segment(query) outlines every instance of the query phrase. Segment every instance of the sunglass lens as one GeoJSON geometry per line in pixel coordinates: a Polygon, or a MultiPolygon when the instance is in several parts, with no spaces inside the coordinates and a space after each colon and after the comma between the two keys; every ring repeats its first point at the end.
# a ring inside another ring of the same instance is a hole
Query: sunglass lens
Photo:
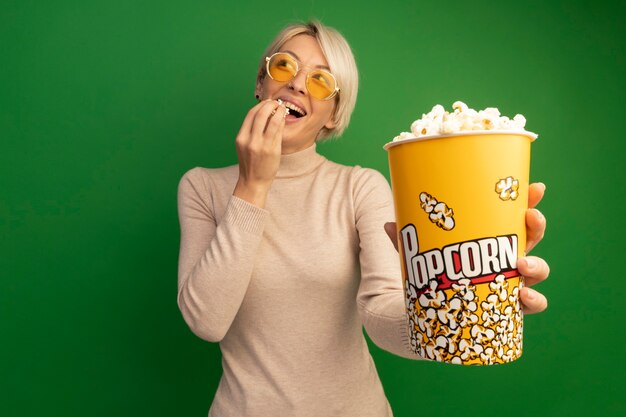
{"type": "Polygon", "coordinates": [[[297,71],[297,63],[289,56],[285,54],[275,54],[271,59],[268,66],[268,70],[270,75],[273,79],[277,81],[284,82],[291,80],[295,75],[297,71]]]}
{"type": "Polygon", "coordinates": [[[332,95],[335,90],[336,85],[333,77],[329,74],[324,71],[312,71],[307,78],[307,88],[310,94],[314,97],[320,99],[326,99],[332,95]]]}

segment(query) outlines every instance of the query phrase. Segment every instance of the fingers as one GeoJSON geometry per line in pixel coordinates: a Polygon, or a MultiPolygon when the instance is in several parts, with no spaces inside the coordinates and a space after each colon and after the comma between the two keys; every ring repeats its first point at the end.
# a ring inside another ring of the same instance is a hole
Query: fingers
{"type": "Polygon", "coordinates": [[[523,275],[525,280],[525,285],[529,287],[534,285],[547,279],[550,273],[550,269],[547,263],[541,258],[533,256],[529,256],[517,259],[517,268],[521,275],[523,275]]]}
{"type": "Polygon", "coordinates": [[[267,105],[270,100],[266,100],[260,102],[251,108],[248,112],[243,122],[238,134],[236,138],[236,143],[246,143],[249,141],[252,130],[252,126],[259,111],[262,107],[267,105]]]}
{"type": "Polygon", "coordinates": [[[279,113],[276,109],[280,106],[277,101],[272,100],[268,100],[262,104],[254,118],[252,125],[251,132],[252,139],[256,138],[260,136],[265,133],[267,128],[270,117],[274,117],[278,113],[279,113]]]}
{"type": "Polygon", "coordinates": [[[282,152],[282,145],[283,133],[285,126],[285,121],[288,111],[285,107],[285,114],[281,117],[280,118],[280,122],[277,130],[274,135],[273,139],[274,141],[273,146],[277,149],[279,154],[283,153],[282,152]]]}
{"type": "MultiPolygon", "coordinates": [[[[517,270],[524,276],[526,286],[520,289],[520,299],[525,314],[532,314],[542,312],[547,308],[548,302],[545,296],[539,292],[529,287],[534,285],[544,280],[549,276],[550,270],[549,266],[543,259],[532,256],[528,256],[517,260],[517,270]]],[[[527,236],[526,251],[527,253],[531,250],[540,242],[544,235],[546,227],[546,220],[542,213],[535,208],[542,199],[546,189],[545,183],[533,183],[529,185],[528,204],[529,208],[526,213],[526,226],[527,236]]]]}
{"type": "Polygon", "coordinates": [[[237,152],[240,160],[240,166],[246,166],[250,164],[251,152],[254,153],[262,152],[263,154],[280,155],[282,144],[282,132],[284,127],[287,110],[285,106],[277,101],[273,100],[264,100],[250,109],[246,116],[236,139],[237,152]]]}
{"type": "Polygon", "coordinates": [[[549,265],[542,259],[537,257],[530,256],[518,259],[517,270],[524,276],[525,286],[520,291],[520,300],[523,306],[523,309],[526,314],[531,314],[541,312],[547,308],[548,304],[546,297],[539,292],[529,287],[534,285],[546,279],[550,272],[549,265]]]}
{"type": "Polygon", "coordinates": [[[525,251],[528,253],[541,241],[544,236],[546,228],[546,220],[542,213],[538,209],[532,208],[527,210],[526,215],[526,247],[525,251]]]}
{"type": "Polygon", "coordinates": [[[548,304],[546,297],[542,294],[530,288],[524,287],[520,291],[520,300],[522,304],[522,308],[525,314],[531,314],[538,313],[543,311],[547,308],[548,304]]]}
{"type": "Polygon", "coordinates": [[[282,130],[285,124],[285,117],[287,113],[286,107],[282,103],[275,108],[268,121],[265,133],[266,138],[271,138],[274,144],[278,135],[282,140],[282,130]],[[280,130],[280,135],[278,134],[280,130]]]}
{"type": "Polygon", "coordinates": [[[544,195],[546,187],[544,183],[533,183],[529,185],[528,200],[528,207],[533,208],[540,202],[544,195]]]}
{"type": "Polygon", "coordinates": [[[398,250],[397,235],[397,227],[396,222],[388,222],[384,224],[384,229],[389,237],[396,250],[398,250]]]}
{"type": "Polygon", "coordinates": [[[528,202],[528,206],[529,208],[526,213],[526,225],[527,233],[526,254],[540,242],[544,235],[546,227],[546,222],[545,218],[539,210],[535,209],[535,207],[543,198],[546,188],[545,184],[541,183],[533,183],[529,185],[528,202]]]}
{"type": "Polygon", "coordinates": [[[235,188],[235,195],[259,206],[263,206],[268,192],[277,172],[279,167],[282,148],[282,134],[285,122],[286,107],[275,100],[266,100],[252,107],[248,113],[236,138],[236,146],[239,163],[239,179],[235,188]]]}

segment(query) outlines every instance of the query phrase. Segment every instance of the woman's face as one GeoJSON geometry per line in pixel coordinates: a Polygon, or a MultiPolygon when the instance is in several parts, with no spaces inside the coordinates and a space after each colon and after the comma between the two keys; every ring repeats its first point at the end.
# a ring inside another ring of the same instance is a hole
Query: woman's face
{"type": "Polygon", "coordinates": [[[257,87],[257,93],[261,99],[281,99],[287,106],[294,105],[305,114],[301,117],[297,117],[292,114],[286,116],[282,145],[282,153],[287,154],[296,152],[307,148],[313,144],[318,134],[323,127],[331,129],[335,126],[332,120],[332,116],[336,103],[335,98],[325,101],[315,99],[310,96],[305,86],[307,71],[311,68],[323,68],[328,70],[328,64],[316,39],[308,35],[302,34],[292,38],[283,45],[279,52],[289,52],[300,62],[301,68],[294,79],[288,82],[278,82],[273,80],[266,74],[257,87]]]}

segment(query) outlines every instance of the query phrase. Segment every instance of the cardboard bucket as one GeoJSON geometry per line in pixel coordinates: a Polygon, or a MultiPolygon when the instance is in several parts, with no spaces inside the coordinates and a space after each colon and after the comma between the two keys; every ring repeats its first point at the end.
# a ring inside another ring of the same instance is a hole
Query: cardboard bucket
{"type": "Polygon", "coordinates": [[[523,256],[526,244],[525,213],[527,209],[531,142],[537,137],[533,133],[467,132],[449,135],[406,140],[385,145],[388,155],[398,234],[398,246],[403,273],[411,344],[416,353],[427,359],[465,365],[507,363],[519,358],[522,353],[523,315],[519,299],[519,291],[524,282],[516,268],[517,258],[523,256]]]}

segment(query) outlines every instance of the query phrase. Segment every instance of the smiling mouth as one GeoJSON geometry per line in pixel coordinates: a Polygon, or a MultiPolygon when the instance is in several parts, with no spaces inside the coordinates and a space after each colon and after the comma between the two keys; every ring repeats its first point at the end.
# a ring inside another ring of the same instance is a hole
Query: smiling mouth
{"type": "Polygon", "coordinates": [[[289,114],[295,116],[295,118],[299,118],[304,117],[304,114],[300,113],[298,110],[290,109],[289,110],[289,114]]]}
{"type": "Polygon", "coordinates": [[[282,100],[282,101],[285,106],[289,111],[289,114],[294,116],[296,118],[301,118],[305,116],[306,116],[306,111],[303,109],[290,102],[282,100]]]}

